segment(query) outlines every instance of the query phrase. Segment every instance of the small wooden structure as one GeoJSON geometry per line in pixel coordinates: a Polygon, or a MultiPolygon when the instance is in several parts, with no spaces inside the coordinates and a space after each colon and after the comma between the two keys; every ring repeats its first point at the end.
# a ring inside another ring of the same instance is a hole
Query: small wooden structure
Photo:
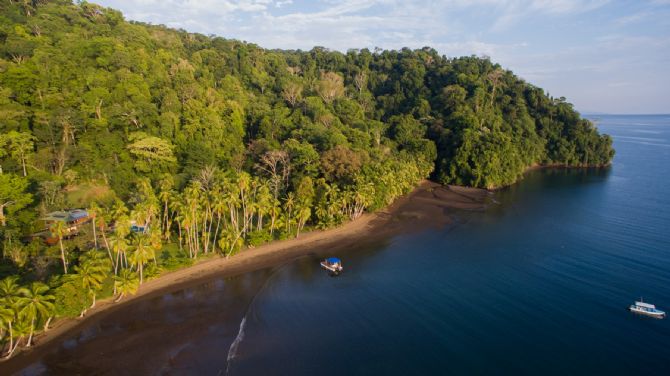
{"type": "Polygon", "coordinates": [[[80,227],[84,224],[90,222],[92,218],[86,210],[80,209],[72,209],[74,210],[59,211],[51,212],[41,219],[45,225],[45,230],[39,233],[44,240],[46,244],[51,245],[56,244],[59,240],[57,236],[51,232],[51,227],[58,222],[63,222],[65,226],[65,237],[69,237],[76,236],[80,227]]]}

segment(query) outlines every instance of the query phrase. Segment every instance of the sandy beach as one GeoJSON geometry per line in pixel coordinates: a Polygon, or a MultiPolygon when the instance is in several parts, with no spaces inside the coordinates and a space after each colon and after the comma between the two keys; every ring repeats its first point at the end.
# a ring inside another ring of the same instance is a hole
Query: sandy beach
{"type": "MultiPolygon", "coordinates": [[[[363,216],[333,229],[304,233],[298,238],[275,242],[255,248],[246,249],[229,258],[213,258],[202,261],[190,267],[165,274],[148,281],[141,286],[137,294],[115,304],[111,298],[101,301],[81,319],[65,319],[57,321],[49,331],[37,337],[34,346],[30,349],[23,350],[11,359],[0,363],[3,374],[18,372],[37,361],[50,351],[58,347],[64,338],[83,327],[103,318],[115,311],[141,301],[174,291],[204,283],[210,279],[240,275],[287,262],[306,255],[312,254],[321,256],[337,250],[367,242],[371,243],[385,239],[397,234],[433,226],[448,226],[453,220],[451,214],[455,210],[484,210],[489,203],[489,192],[485,190],[452,186],[446,187],[424,180],[416,190],[398,200],[385,210],[363,216]]],[[[120,359],[107,359],[106,362],[116,362],[120,359]]]]}

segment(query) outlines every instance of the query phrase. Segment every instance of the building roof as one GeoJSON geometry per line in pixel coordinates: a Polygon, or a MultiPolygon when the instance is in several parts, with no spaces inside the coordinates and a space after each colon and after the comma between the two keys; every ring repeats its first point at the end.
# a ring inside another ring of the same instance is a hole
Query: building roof
{"type": "Polygon", "coordinates": [[[69,217],[74,220],[88,217],[89,215],[89,213],[85,210],[80,209],[76,209],[69,212],[69,217]]]}
{"type": "Polygon", "coordinates": [[[89,215],[87,211],[82,209],[74,209],[76,210],[62,211],[55,211],[48,214],[45,217],[41,218],[44,221],[53,221],[51,222],[60,221],[69,222],[88,217],[89,215]]]}

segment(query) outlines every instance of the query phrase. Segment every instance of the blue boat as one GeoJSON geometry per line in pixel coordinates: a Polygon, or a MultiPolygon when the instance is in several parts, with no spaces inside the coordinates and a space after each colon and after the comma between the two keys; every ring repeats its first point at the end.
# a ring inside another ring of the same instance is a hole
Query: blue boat
{"type": "Polygon", "coordinates": [[[340,259],[335,257],[331,257],[324,260],[320,263],[323,268],[337,274],[338,273],[339,273],[343,270],[342,263],[340,259]]]}

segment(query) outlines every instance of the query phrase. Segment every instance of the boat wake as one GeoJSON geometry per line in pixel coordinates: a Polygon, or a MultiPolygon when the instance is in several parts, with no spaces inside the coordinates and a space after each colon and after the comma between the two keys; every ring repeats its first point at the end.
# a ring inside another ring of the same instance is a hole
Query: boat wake
{"type": "Polygon", "coordinates": [[[248,306],[244,316],[241,321],[238,333],[236,337],[232,343],[229,349],[227,358],[226,375],[229,375],[230,369],[234,359],[237,355],[237,352],[240,344],[243,340],[245,335],[245,330],[247,318],[257,298],[265,289],[268,285],[268,283],[272,278],[277,271],[285,266],[281,266],[274,270],[274,271],[266,280],[260,288],[253,297],[251,301],[248,306]]]}
{"type": "Polygon", "coordinates": [[[246,315],[241,321],[238,333],[236,337],[230,346],[227,358],[227,364],[226,375],[230,374],[229,373],[231,363],[232,365],[232,361],[236,356],[239,345],[244,338],[244,331],[246,323],[246,315]]]}

